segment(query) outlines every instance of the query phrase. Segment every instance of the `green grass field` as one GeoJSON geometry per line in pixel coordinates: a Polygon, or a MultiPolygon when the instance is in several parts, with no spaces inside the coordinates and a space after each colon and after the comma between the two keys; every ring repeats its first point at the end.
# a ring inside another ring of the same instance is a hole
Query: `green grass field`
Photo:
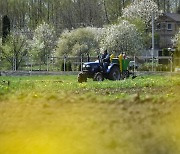
{"type": "Polygon", "coordinates": [[[179,113],[180,109],[180,75],[175,76],[143,76],[132,79],[117,81],[94,82],[90,80],[86,83],[78,84],[76,76],[42,76],[20,77],[0,77],[0,154],[180,154],[180,117],[179,113]]]}

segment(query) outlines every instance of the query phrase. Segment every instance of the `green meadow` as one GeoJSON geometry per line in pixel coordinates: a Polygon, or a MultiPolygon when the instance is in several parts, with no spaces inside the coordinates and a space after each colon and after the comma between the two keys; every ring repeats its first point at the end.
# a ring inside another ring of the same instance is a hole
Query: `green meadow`
{"type": "Polygon", "coordinates": [[[0,77],[0,154],[180,154],[180,117],[179,113],[180,109],[180,76],[176,75],[158,76],[159,75],[149,76],[139,76],[134,79],[129,79],[117,81],[112,81],[106,80],[102,82],[96,82],[89,79],[88,82],[81,84],[77,82],[77,76],[45,76],[11,77],[0,77]]]}

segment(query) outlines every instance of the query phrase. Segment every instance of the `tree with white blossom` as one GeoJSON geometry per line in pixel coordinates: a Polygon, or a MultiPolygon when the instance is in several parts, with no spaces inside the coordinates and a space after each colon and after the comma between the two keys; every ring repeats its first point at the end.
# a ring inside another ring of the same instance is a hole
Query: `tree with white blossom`
{"type": "Polygon", "coordinates": [[[176,47],[175,55],[173,56],[178,57],[180,57],[180,28],[179,31],[172,40],[174,47],[176,47]]]}
{"type": "Polygon", "coordinates": [[[18,70],[21,65],[25,60],[26,55],[27,56],[29,49],[29,41],[27,36],[25,35],[23,30],[13,30],[15,31],[11,32],[9,36],[8,35],[6,41],[2,44],[0,44],[1,58],[1,60],[5,63],[7,62],[9,65],[6,66],[12,67],[13,70],[18,70]]]}
{"type": "Polygon", "coordinates": [[[174,46],[176,46],[180,51],[180,28],[178,32],[172,40],[174,46]]]}
{"type": "Polygon", "coordinates": [[[59,39],[56,51],[56,55],[59,56],[61,56],[65,54],[68,55],[80,56],[82,54],[94,54],[94,52],[98,47],[98,41],[100,40],[100,36],[99,38],[101,31],[97,28],[87,27],[85,28],[80,28],[69,31],[67,30],[62,33],[59,39]]]}
{"type": "Polygon", "coordinates": [[[101,41],[100,45],[102,50],[106,49],[110,51],[114,51],[117,53],[125,52],[129,55],[138,54],[140,53],[142,48],[143,48],[143,41],[141,35],[138,31],[135,25],[132,24],[125,20],[123,20],[117,25],[112,25],[106,28],[103,39],[101,41]]]}
{"type": "Polygon", "coordinates": [[[55,32],[53,27],[48,24],[44,22],[44,23],[41,24],[35,29],[32,41],[31,42],[31,53],[32,57],[36,62],[37,60],[40,64],[46,64],[47,60],[48,57],[52,56],[56,43],[56,37],[55,32]]]}
{"type": "Polygon", "coordinates": [[[156,20],[161,13],[162,12],[158,10],[158,5],[152,0],[135,0],[133,3],[124,9],[123,8],[123,13],[122,17],[129,20],[140,19],[145,23],[147,27],[149,26],[152,20],[152,16],[154,13],[154,17],[156,20]]]}

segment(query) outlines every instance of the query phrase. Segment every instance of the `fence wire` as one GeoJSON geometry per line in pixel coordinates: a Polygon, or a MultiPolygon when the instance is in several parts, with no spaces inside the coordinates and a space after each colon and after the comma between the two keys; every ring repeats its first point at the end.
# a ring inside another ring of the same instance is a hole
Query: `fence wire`
{"type": "MultiPolygon", "coordinates": [[[[32,57],[27,57],[21,65],[17,69],[16,65],[17,63],[14,59],[12,65],[8,64],[5,60],[1,60],[0,63],[0,70],[10,70],[17,71],[15,70],[24,71],[82,71],[82,67],[84,62],[94,61],[98,60],[98,57],[86,56],[73,56],[64,56],[60,57],[48,57],[46,62],[44,63],[39,63],[35,62],[30,58],[32,57]]],[[[147,56],[131,56],[133,57],[128,57],[130,60],[129,69],[135,71],[153,71],[157,72],[164,71],[171,72],[176,71],[177,68],[180,67],[180,58],[174,58],[170,56],[161,56],[157,57],[147,56]]]]}

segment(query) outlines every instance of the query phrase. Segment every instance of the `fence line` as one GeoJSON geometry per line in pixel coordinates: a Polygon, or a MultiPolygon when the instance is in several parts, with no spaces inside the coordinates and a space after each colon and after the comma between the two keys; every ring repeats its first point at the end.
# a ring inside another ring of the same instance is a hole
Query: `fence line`
{"type": "MultiPolygon", "coordinates": [[[[51,57],[47,57],[47,60],[45,64],[42,64],[34,62],[33,61],[31,57],[27,57],[25,61],[18,70],[23,71],[49,71],[55,71],[53,72],[62,71],[81,71],[82,69],[83,63],[90,61],[94,61],[99,59],[98,58],[94,56],[86,56],[80,55],[82,56],[71,56],[51,57]]],[[[147,56],[132,56],[134,57],[129,57],[130,60],[134,62],[133,67],[134,71],[167,71],[172,72],[175,70],[175,66],[179,66],[180,68],[180,58],[174,58],[170,56],[161,56],[157,57],[147,56]]],[[[0,61],[0,70],[10,70],[10,68],[12,68],[11,70],[16,71],[16,62],[13,58],[13,66],[5,69],[5,66],[4,61],[0,61]]]]}

